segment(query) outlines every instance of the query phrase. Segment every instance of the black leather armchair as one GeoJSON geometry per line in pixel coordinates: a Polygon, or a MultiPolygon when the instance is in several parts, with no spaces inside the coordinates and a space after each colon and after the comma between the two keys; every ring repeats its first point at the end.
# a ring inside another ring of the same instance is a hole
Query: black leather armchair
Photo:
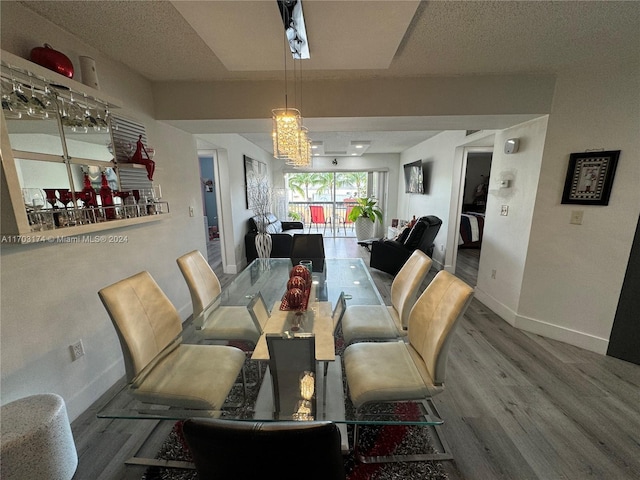
{"type": "Polygon", "coordinates": [[[325,480],[342,480],[346,479],[341,447],[341,437],[337,426],[330,422],[319,421],[299,422],[250,422],[213,419],[195,418],[184,421],[183,433],[191,451],[199,478],[203,480],[214,479],[244,479],[263,478],[325,480]]]}
{"type": "Polygon", "coordinates": [[[406,239],[401,238],[398,240],[377,240],[372,243],[371,248],[370,266],[393,275],[397,274],[414,250],[419,249],[431,258],[433,251],[433,242],[442,224],[442,220],[435,216],[425,216],[418,219],[416,223],[406,236],[406,239]]]}

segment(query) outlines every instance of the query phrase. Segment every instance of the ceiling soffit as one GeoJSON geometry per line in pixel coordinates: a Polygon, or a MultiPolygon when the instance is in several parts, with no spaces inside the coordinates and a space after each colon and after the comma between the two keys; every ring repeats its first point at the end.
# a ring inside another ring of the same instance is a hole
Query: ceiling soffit
{"type": "MultiPolygon", "coordinates": [[[[304,70],[375,70],[388,69],[420,3],[416,1],[384,2],[366,2],[311,1],[302,3],[311,58],[304,62],[304,70]],[[314,45],[321,47],[314,50],[314,45]]],[[[277,2],[272,1],[228,2],[194,2],[174,1],[171,3],[229,71],[278,71],[284,68],[285,37],[277,2]]]]}

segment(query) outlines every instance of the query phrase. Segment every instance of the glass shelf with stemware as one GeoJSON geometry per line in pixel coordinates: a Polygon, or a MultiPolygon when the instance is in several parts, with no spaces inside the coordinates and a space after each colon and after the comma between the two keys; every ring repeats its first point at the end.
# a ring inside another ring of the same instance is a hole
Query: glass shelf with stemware
{"type": "Polygon", "coordinates": [[[161,199],[160,187],[150,182],[135,184],[135,177],[145,173],[134,171],[134,184],[127,173],[139,165],[119,163],[111,148],[113,144],[112,127],[113,110],[121,107],[119,101],[99,91],[53,72],[2,50],[1,68],[2,112],[4,119],[2,123],[2,243],[30,243],[87,234],[125,226],[156,221],[169,216],[169,204],[161,199]],[[104,190],[103,177],[108,191],[104,190]]]}

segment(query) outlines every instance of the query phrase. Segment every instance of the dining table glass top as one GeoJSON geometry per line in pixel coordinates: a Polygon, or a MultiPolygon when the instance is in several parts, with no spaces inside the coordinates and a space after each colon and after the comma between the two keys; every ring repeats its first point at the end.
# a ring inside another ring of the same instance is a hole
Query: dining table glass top
{"type": "MultiPolygon", "coordinates": [[[[280,306],[293,265],[289,259],[255,259],[190,323],[176,342],[187,343],[203,343],[197,332],[208,317],[221,307],[246,307],[255,295],[260,293],[271,312],[271,316],[255,349],[248,355],[245,370],[247,376],[246,397],[239,377],[222,410],[183,409],[155,404],[143,403],[136,399],[134,392],[135,379],[125,385],[98,413],[99,418],[178,420],[195,417],[221,418],[241,421],[301,420],[295,412],[274,412],[271,376],[264,338],[265,334],[300,335],[315,335],[317,370],[315,374],[314,412],[306,418],[346,424],[441,424],[439,419],[425,416],[425,410],[420,401],[408,408],[391,404],[356,413],[345,396],[345,389],[341,359],[341,338],[334,338],[334,324],[332,313],[340,296],[343,291],[348,305],[378,305],[386,312],[384,302],[367,268],[362,259],[326,259],[323,272],[313,272],[309,301],[300,331],[291,331],[292,312],[281,311],[280,306]]],[[[147,374],[145,369],[138,376],[147,374]]]]}
{"type": "MultiPolygon", "coordinates": [[[[323,272],[312,272],[312,296],[310,302],[317,301],[321,302],[331,301],[334,305],[342,291],[350,297],[349,303],[356,305],[379,305],[384,303],[363,260],[358,257],[348,259],[326,259],[323,272]]],[[[293,266],[290,260],[286,258],[274,258],[272,259],[256,259],[241,272],[221,294],[218,300],[219,304],[225,306],[246,306],[259,291],[269,307],[282,299],[290,272],[293,266]]],[[[206,308],[202,315],[194,319],[194,324],[199,322],[207,315],[206,308]]]]}

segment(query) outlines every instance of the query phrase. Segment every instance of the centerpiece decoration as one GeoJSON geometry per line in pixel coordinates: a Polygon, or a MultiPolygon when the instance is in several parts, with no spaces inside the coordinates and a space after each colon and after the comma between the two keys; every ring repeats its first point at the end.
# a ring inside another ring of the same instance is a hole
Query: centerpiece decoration
{"type": "Polygon", "coordinates": [[[295,265],[290,271],[290,275],[287,284],[287,289],[281,300],[280,310],[287,311],[295,311],[301,313],[307,310],[311,287],[311,274],[307,268],[301,265],[295,265]]]}

